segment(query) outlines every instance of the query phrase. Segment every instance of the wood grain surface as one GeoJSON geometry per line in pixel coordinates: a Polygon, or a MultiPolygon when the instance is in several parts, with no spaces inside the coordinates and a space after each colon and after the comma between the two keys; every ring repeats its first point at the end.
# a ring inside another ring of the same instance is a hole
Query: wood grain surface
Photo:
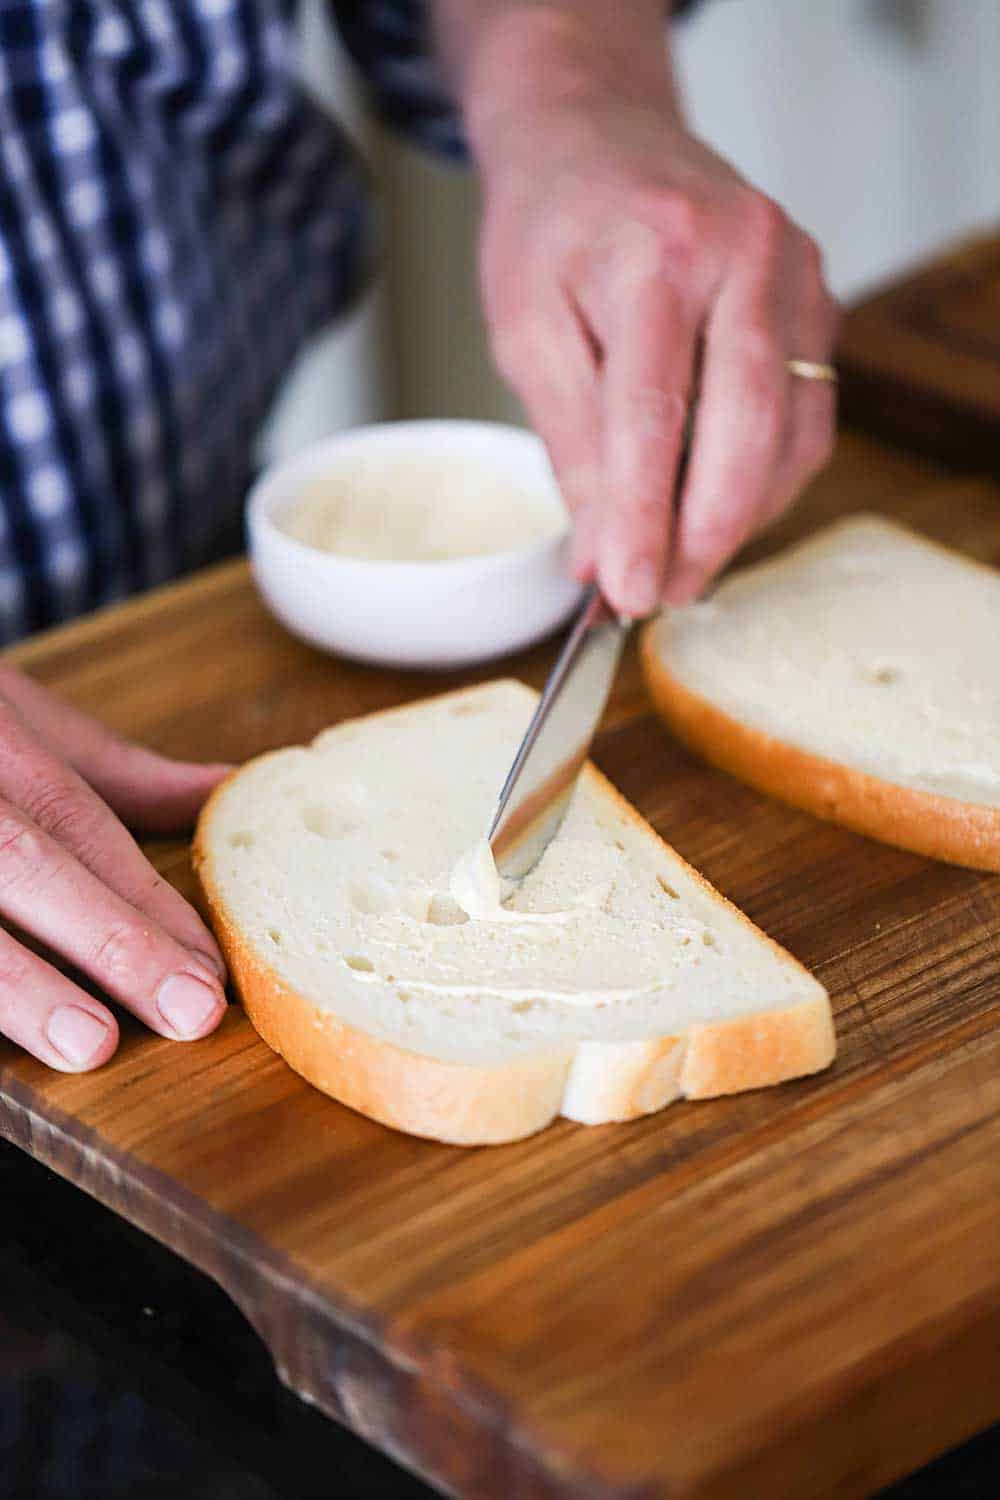
{"type": "MultiPolygon", "coordinates": [[[[1000,878],[947,867],[865,841],[764,798],[692,759],[648,711],[633,658],[625,666],[594,757],[647,818],[755,920],[819,974],[835,1000],[840,1052],[829,1073],[767,1091],[671,1109],[631,1125],[590,1129],[562,1122],[523,1144],[468,1152],[399,1136],[311,1090],[260,1043],[235,1005],[215,1037],[187,1046],[155,1038],[126,1020],[119,1055],[95,1075],[58,1076],[0,1043],[0,1128],[20,1145],[215,1276],[259,1330],[289,1385],[453,1494],[476,1499],[864,1496],[1000,1416],[1000,878]]],[[[341,717],[439,690],[471,676],[380,673],[325,657],[291,640],[263,612],[239,563],[29,643],[13,655],[38,678],[157,748],[184,756],[237,759],[305,737],[341,717]]],[[[933,466],[847,436],[830,471],[762,550],[835,514],[866,507],[896,514],[982,558],[1000,562],[1000,485],[950,480],[933,466]]],[[[149,845],[159,869],[193,896],[186,844],[149,845]]],[[[552,652],[544,647],[501,668],[539,684],[552,652]]]]}
{"type": "Polygon", "coordinates": [[[859,302],[846,313],[836,354],[841,377],[841,409],[846,418],[869,431],[965,468],[1000,473],[1000,225],[938,255],[920,270],[859,302]]]}

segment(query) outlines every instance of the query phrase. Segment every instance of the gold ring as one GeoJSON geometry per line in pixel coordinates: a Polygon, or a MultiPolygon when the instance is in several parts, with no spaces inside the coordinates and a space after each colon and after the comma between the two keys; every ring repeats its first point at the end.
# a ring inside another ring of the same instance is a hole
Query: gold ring
{"type": "Polygon", "coordinates": [[[838,380],[838,373],[832,364],[812,361],[797,358],[786,361],[786,368],[792,376],[807,380],[824,381],[836,384],[838,380]]]}

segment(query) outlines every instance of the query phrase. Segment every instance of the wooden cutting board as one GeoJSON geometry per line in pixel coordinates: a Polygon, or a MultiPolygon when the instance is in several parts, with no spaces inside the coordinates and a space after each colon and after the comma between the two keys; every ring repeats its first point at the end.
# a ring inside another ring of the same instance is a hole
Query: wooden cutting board
{"type": "Polygon", "coordinates": [[[869,432],[969,469],[1000,475],[1000,225],[937,254],[930,262],[857,303],[846,313],[838,342],[837,361],[841,376],[841,414],[869,432]]]}
{"type": "MultiPolygon", "coordinates": [[[[595,758],[657,828],[769,932],[817,971],[835,999],[840,1053],[834,1069],[816,1078],[741,1097],[686,1105],[631,1125],[587,1129],[563,1122],[522,1145],[462,1152],[401,1136],[353,1114],[306,1086],[258,1041],[236,1005],[214,1038],[184,1047],[124,1025],[120,1054],[95,1075],[59,1076],[0,1046],[0,1126],[15,1142],[216,1277],[258,1329],[287,1384],[453,1494],[476,1499],[862,1496],[1000,1416],[1000,878],[942,866],[856,838],[753,793],[684,753],[647,710],[634,660],[626,664],[595,758]]],[[[239,563],[25,645],[13,655],[40,679],[158,748],[184,756],[237,759],[300,738],[341,717],[453,685],[459,678],[381,673],[320,656],[288,638],[263,612],[239,563]]],[[[936,468],[847,437],[832,469],[771,544],[844,509],[882,507],[1000,563],[1000,486],[946,480],[936,468]]],[[[149,846],[158,868],[192,896],[185,844],[149,846]]],[[[506,668],[538,684],[551,654],[543,648],[506,668]]]]}

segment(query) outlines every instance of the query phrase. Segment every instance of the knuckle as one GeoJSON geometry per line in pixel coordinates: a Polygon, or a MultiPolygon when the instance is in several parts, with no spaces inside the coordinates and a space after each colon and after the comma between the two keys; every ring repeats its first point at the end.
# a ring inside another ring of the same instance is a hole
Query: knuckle
{"type": "Polygon", "coordinates": [[[700,204],[690,194],[673,192],[668,194],[659,193],[645,210],[657,227],[659,241],[658,245],[660,264],[663,269],[673,269],[690,264],[695,258],[704,242],[706,231],[705,215],[700,204]]]}
{"type": "Polygon", "coordinates": [[[672,244],[659,225],[658,203],[650,204],[648,198],[638,195],[630,218],[615,228],[610,237],[605,255],[609,271],[609,291],[616,296],[633,294],[671,274],[676,278],[677,273],[683,271],[686,255],[679,241],[672,244]]]}
{"type": "Polygon", "coordinates": [[[687,418],[688,408],[688,398],[679,391],[650,386],[637,389],[633,403],[632,418],[638,439],[651,439],[669,442],[677,438],[687,418]]]}
{"type": "Polygon", "coordinates": [[[43,865],[45,854],[45,837],[40,831],[10,811],[0,812],[0,889],[11,891],[34,879],[43,865]]]}
{"type": "Polygon", "coordinates": [[[15,941],[9,938],[0,947],[0,1031],[5,1031],[12,1011],[23,1003],[30,975],[29,954],[15,941]]]}
{"type": "Polygon", "coordinates": [[[101,929],[94,938],[90,952],[90,966],[101,976],[102,980],[121,984],[134,981],[143,967],[150,945],[149,936],[140,929],[124,921],[112,921],[101,929]]]}
{"type": "Polygon", "coordinates": [[[74,789],[55,783],[49,783],[39,788],[26,802],[25,810],[35,823],[58,842],[76,847],[92,841],[95,833],[93,812],[74,789]]]}
{"type": "Polygon", "coordinates": [[[764,194],[753,192],[744,199],[742,233],[748,251],[762,259],[770,260],[780,251],[789,231],[789,222],[784,212],[776,202],[764,194]]]}

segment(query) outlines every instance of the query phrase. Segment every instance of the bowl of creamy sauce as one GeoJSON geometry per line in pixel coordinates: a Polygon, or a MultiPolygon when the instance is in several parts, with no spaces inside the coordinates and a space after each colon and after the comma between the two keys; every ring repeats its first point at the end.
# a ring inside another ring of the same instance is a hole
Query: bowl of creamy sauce
{"type": "Polygon", "coordinates": [[[491,422],[429,421],[375,424],[330,438],[271,468],[258,480],[247,501],[247,529],[254,579],[265,603],[286,627],[315,646],[353,658],[384,665],[447,668],[488,660],[517,651],[548,634],[567,618],[582,593],[567,571],[568,518],[541,441],[525,430],[491,422]]]}

